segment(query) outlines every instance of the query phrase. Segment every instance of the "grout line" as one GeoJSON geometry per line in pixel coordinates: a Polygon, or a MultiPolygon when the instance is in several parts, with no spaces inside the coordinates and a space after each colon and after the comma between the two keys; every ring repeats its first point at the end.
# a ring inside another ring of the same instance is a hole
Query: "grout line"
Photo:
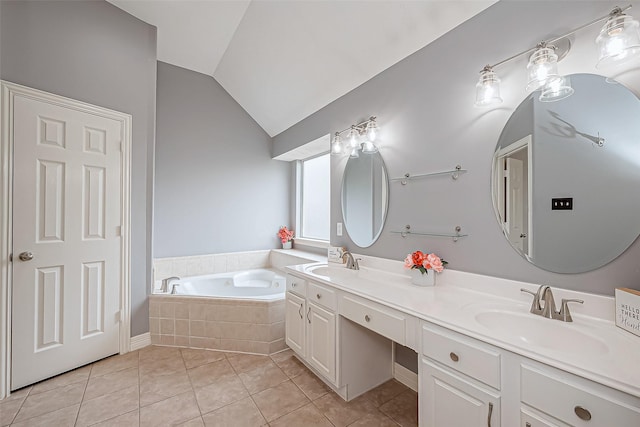
{"type": "Polygon", "coordinates": [[[9,425],[13,424],[15,420],[25,403],[27,399],[31,394],[32,389],[33,391],[33,386],[31,385],[29,390],[24,398],[20,404],[19,408],[18,409],[9,424],[9,425]]]}
{"type": "Polygon", "coordinates": [[[137,352],[137,356],[138,362],[137,360],[138,378],[138,425],[142,424],[141,423],[141,379],[140,358],[140,350],[136,350],[137,352]]]}
{"type": "Polygon", "coordinates": [[[84,400],[89,381],[91,377],[91,372],[93,369],[93,362],[90,366],[89,374],[84,388],[78,409],[75,420],[74,425],[77,425],[84,400]]]}

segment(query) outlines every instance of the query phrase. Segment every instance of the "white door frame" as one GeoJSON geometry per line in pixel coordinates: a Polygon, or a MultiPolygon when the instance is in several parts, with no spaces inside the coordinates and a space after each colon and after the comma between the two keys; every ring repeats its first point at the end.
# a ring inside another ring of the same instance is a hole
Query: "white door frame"
{"type": "Polygon", "coordinates": [[[121,267],[119,350],[122,355],[130,350],[130,322],[131,318],[130,299],[131,292],[130,273],[130,228],[131,146],[131,129],[132,119],[131,115],[100,107],[35,89],[0,80],[1,102],[0,106],[1,124],[0,147],[0,400],[10,395],[11,376],[12,286],[12,266],[11,262],[13,221],[12,216],[13,186],[13,143],[14,101],[16,96],[20,96],[122,122],[121,179],[121,267]]]}

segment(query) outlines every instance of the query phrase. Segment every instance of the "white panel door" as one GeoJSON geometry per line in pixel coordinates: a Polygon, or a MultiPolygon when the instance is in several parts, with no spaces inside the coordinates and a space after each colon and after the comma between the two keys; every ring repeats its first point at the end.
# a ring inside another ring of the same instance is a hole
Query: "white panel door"
{"type": "Polygon", "coordinates": [[[307,340],[307,352],[309,362],[323,375],[333,383],[336,379],[336,314],[328,311],[312,303],[308,303],[307,314],[308,323],[307,340]]]}
{"type": "Polygon", "coordinates": [[[512,158],[506,158],[506,165],[507,187],[506,195],[507,215],[509,241],[513,246],[522,251],[524,250],[523,238],[526,236],[524,228],[524,205],[525,201],[524,197],[523,174],[523,161],[512,158]]]}
{"type": "Polygon", "coordinates": [[[22,96],[15,96],[14,113],[13,271],[12,320],[12,373],[11,388],[16,389],[116,353],[119,349],[119,310],[121,267],[120,253],[121,195],[121,143],[123,131],[121,122],[22,96]]]}

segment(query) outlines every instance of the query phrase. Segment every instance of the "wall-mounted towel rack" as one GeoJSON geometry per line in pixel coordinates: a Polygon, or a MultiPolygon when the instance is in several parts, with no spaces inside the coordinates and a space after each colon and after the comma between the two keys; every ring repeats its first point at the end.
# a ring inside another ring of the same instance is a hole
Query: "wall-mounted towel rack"
{"type": "Polygon", "coordinates": [[[457,180],[461,174],[467,173],[467,169],[462,169],[461,165],[458,165],[452,170],[443,171],[430,173],[411,175],[410,173],[406,173],[403,177],[399,178],[394,178],[390,181],[400,181],[402,185],[406,185],[409,180],[417,179],[435,176],[444,175],[450,174],[453,180],[457,180]]]}
{"type": "Polygon", "coordinates": [[[419,235],[441,237],[447,237],[452,238],[454,242],[457,242],[459,238],[468,236],[468,234],[461,234],[461,226],[457,226],[453,229],[456,231],[452,233],[432,232],[412,231],[410,225],[406,225],[404,230],[400,231],[391,231],[391,233],[400,234],[404,238],[410,235],[419,235]]]}

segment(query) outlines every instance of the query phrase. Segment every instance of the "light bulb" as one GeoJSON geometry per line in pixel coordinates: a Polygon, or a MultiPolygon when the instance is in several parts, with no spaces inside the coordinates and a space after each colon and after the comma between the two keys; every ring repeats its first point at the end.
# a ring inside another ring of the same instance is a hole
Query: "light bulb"
{"type": "Polygon", "coordinates": [[[558,57],[552,48],[548,47],[544,44],[541,44],[531,56],[527,66],[528,80],[526,88],[527,91],[534,91],[544,86],[550,81],[558,77],[557,65],[558,57]]]}
{"type": "Polygon", "coordinates": [[[343,151],[343,145],[340,136],[338,132],[335,133],[334,139],[331,145],[331,154],[341,154],[343,151]]]}
{"type": "Polygon", "coordinates": [[[375,119],[372,118],[367,125],[366,131],[368,140],[371,142],[373,142],[376,140],[378,127],[377,126],[375,119]]]}
{"type": "Polygon", "coordinates": [[[596,68],[606,67],[618,63],[622,63],[640,55],[640,42],[639,23],[630,16],[623,14],[618,7],[612,13],[610,17],[602,28],[596,40],[599,50],[599,59],[596,68]]]}
{"type": "Polygon", "coordinates": [[[352,126],[349,136],[349,146],[354,149],[358,148],[360,136],[356,128],[352,126]]]}
{"type": "Polygon", "coordinates": [[[482,71],[478,82],[476,85],[476,98],[475,105],[480,107],[493,105],[502,103],[502,99],[500,96],[500,80],[490,66],[486,66],[482,71]]]}

